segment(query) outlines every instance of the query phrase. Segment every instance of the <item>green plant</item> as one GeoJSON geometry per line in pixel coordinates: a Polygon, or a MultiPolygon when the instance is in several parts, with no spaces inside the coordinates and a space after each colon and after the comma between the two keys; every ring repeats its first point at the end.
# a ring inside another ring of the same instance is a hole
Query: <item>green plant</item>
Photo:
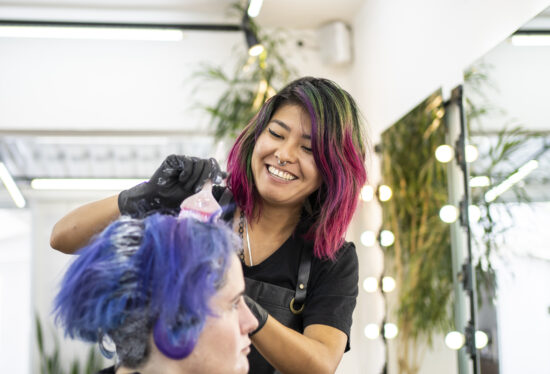
{"type": "Polygon", "coordinates": [[[399,328],[397,360],[401,373],[418,373],[423,354],[417,351],[422,342],[431,345],[433,333],[447,331],[452,324],[449,308],[452,292],[452,281],[450,247],[450,234],[448,226],[439,219],[438,211],[447,201],[447,179],[445,166],[435,160],[435,148],[445,142],[445,130],[442,122],[443,112],[441,93],[435,93],[382,134],[382,179],[394,192],[392,199],[383,204],[383,227],[392,231],[395,237],[394,244],[386,249],[386,270],[396,276],[397,308],[394,312],[399,328]]]}
{"type": "MultiPolygon", "coordinates": [[[[287,35],[283,30],[276,30],[269,32],[263,32],[259,26],[252,20],[250,20],[251,29],[255,32],[265,50],[257,57],[249,57],[242,47],[236,48],[234,53],[238,55],[238,61],[231,73],[225,71],[226,65],[206,65],[194,75],[203,83],[216,83],[224,87],[217,100],[214,104],[210,105],[199,104],[199,106],[209,114],[211,120],[211,124],[215,129],[215,135],[216,139],[227,137],[234,138],[257,112],[263,103],[292,78],[296,71],[290,65],[281,51],[287,35]]],[[[234,3],[231,8],[238,15],[243,15],[244,9],[240,3],[234,3]]]]}
{"type": "Polygon", "coordinates": [[[68,372],[64,369],[65,365],[64,366],[61,360],[60,345],[59,339],[56,334],[53,334],[54,342],[53,353],[47,353],[44,344],[42,325],[38,316],[35,317],[36,329],[36,339],[39,353],[40,365],[40,372],[43,374],[94,374],[103,368],[103,360],[96,347],[90,347],[87,358],[84,362],[81,362],[77,359],[73,359],[70,363],[68,372]]]}

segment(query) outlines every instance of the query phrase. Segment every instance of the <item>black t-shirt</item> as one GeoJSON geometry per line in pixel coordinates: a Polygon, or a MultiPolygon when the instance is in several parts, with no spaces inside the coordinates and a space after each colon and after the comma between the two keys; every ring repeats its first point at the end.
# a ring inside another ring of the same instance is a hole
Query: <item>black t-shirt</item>
{"type": "MultiPolygon", "coordinates": [[[[336,328],[344,332],[349,337],[345,351],[349,350],[349,339],[352,322],[352,314],[356,304],[356,298],[358,294],[358,260],[354,244],[350,242],[345,242],[338,252],[334,261],[328,260],[322,260],[313,256],[307,295],[305,303],[305,308],[302,314],[304,327],[313,324],[322,324],[336,328]]],[[[295,290],[296,288],[300,256],[301,239],[297,236],[305,229],[304,225],[299,225],[300,229],[285,241],[281,247],[261,263],[255,266],[250,267],[243,264],[243,272],[245,277],[295,290]]],[[[233,219],[234,205],[224,212],[223,218],[228,221],[233,219]]],[[[225,189],[214,185],[213,194],[218,201],[225,189]]],[[[308,248],[314,248],[311,244],[308,248]]]]}

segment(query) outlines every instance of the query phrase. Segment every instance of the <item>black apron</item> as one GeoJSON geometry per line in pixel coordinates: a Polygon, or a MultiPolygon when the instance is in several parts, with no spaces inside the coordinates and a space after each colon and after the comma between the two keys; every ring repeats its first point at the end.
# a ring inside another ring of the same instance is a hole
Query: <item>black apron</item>
{"type": "MultiPolygon", "coordinates": [[[[300,333],[304,331],[302,316],[301,314],[306,306],[305,304],[312,259],[312,248],[302,241],[300,258],[300,262],[295,290],[288,289],[283,287],[245,277],[246,290],[246,294],[267,310],[269,314],[282,324],[300,333]]],[[[252,344],[251,351],[248,356],[250,368],[249,374],[281,374],[268,363],[252,344]]],[[[222,195],[219,202],[222,207],[225,209],[232,199],[232,194],[227,188],[222,195]]],[[[224,217],[227,220],[230,216],[226,210],[224,217]]],[[[279,342],[275,342],[272,344],[279,344],[279,342]]]]}

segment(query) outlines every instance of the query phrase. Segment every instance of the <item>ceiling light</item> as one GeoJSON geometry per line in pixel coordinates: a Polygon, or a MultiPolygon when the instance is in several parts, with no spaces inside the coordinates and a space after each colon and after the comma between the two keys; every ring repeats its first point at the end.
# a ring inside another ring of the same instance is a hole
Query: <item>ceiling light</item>
{"type": "Polygon", "coordinates": [[[514,185],[523,179],[534,170],[538,168],[539,164],[537,160],[531,160],[519,168],[516,172],[511,175],[498,185],[492,188],[486,192],[484,197],[486,202],[491,202],[514,185]]]}
{"type": "Polygon", "coordinates": [[[249,4],[248,10],[247,12],[250,17],[253,18],[259,15],[263,2],[263,0],[251,0],[249,4]]]}
{"type": "Polygon", "coordinates": [[[134,40],[157,41],[181,41],[183,38],[183,31],[178,29],[166,28],[112,27],[101,27],[95,26],[91,27],[81,26],[50,26],[46,25],[42,26],[10,25],[0,25],[0,37],[33,38],[72,39],[88,39],[111,40],[134,40]]]}
{"type": "Polygon", "coordinates": [[[550,46],[550,32],[543,30],[526,30],[517,32],[509,38],[513,46],[550,46]]]}
{"type": "Polygon", "coordinates": [[[73,178],[69,179],[43,178],[39,178],[31,180],[31,187],[36,190],[111,190],[118,191],[130,188],[145,181],[142,179],[85,179],[73,178]]]}
{"type": "Polygon", "coordinates": [[[26,202],[20,190],[17,186],[10,173],[6,167],[3,162],[0,162],[0,179],[3,183],[9,194],[18,208],[22,208],[26,206],[26,202]]]}

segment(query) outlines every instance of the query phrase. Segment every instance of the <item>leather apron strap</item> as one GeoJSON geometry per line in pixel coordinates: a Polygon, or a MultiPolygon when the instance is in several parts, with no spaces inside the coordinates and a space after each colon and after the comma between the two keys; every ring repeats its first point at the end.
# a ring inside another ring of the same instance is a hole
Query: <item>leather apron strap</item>
{"type": "MultiPolygon", "coordinates": [[[[284,325],[303,334],[303,323],[301,314],[305,307],[305,302],[307,294],[307,288],[311,266],[312,254],[308,247],[302,246],[301,251],[301,256],[296,288],[296,291],[268,283],[255,280],[245,277],[246,289],[246,294],[257,302],[268,311],[271,316],[284,325]]],[[[264,359],[253,345],[248,356],[251,374],[275,374],[279,373],[264,359]]]]}

